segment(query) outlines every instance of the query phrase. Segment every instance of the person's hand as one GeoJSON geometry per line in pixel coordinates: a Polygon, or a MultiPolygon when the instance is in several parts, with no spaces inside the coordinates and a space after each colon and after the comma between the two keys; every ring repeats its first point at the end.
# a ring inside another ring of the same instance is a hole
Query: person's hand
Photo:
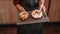
{"type": "Polygon", "coordinates": [[[19,12],[28,12],[22,7],[20,7],[19,10],[19,12]]]}
{"type": "Polygon", "coordinates": [[[46,9],[44,5],[42,5],[44,4],[40,5],[39,9],[42,11],[46,11],[46,9]]]}
{"type": "Polygon", "coordinates": [[[20,7],[20,12],[28,12],[22,7],[20,7]]]}
{"type": "Polygon", "coordinates": [[[16,7],[19,13],[20,12],[26,12],[26,10],[19,4],[17,4],[16,7]]]}

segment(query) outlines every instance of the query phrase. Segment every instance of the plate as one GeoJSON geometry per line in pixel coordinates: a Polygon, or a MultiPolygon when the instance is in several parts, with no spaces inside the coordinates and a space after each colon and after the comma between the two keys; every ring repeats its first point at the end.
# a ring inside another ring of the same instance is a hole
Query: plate
{"type": "Polygon", "coordinates": [[[41,18],[43,14],[42,15],[42,11],[38,10],[33,10],[31,14],[32,14],[32,17],[38,19],[36,18],[41,18]]]}

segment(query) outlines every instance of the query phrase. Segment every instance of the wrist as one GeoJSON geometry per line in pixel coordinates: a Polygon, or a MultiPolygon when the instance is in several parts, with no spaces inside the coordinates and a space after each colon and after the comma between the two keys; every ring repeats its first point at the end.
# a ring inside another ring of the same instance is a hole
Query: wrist
{"type": "Polygon", "coordinates": [[[21,6],[18,4],[17,3],[16,7],[19,12],[25,11],[25,9],[21,6]]]}
{"type": "Polygon", "coordinates": [[[20,13],[21,12],[27,11],[25,9],[20,7],[19,11],[20,9],[20,13]]]}

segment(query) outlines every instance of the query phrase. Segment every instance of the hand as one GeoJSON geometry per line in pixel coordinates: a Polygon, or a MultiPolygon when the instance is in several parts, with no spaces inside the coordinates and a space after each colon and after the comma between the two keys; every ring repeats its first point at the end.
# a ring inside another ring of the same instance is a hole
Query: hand
{"type": "Polygon", "coordinates": [[[19,11],[22,12],[28,12],[22,7],[21,6],[19,11]]]}
{"type": "Polygon", "coordinates": [[[16,7],[19,12],[26,12],[26,10],[19,4],[17,4],[16,7]]]}
{"type": "Polygon", "coordinates": [[[44,4],[40,5],[40,10],[42,11],[46,11],[46,9],[44,5],[42,5],[44,4]]]}

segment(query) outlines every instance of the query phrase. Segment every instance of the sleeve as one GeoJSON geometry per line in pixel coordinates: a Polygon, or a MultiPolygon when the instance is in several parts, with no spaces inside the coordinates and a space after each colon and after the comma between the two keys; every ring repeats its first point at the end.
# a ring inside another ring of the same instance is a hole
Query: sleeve
{"type": "Polygon", "coordinates": [[[19,4],[19,0],[13,0],[14,5],[19,4]]]}

